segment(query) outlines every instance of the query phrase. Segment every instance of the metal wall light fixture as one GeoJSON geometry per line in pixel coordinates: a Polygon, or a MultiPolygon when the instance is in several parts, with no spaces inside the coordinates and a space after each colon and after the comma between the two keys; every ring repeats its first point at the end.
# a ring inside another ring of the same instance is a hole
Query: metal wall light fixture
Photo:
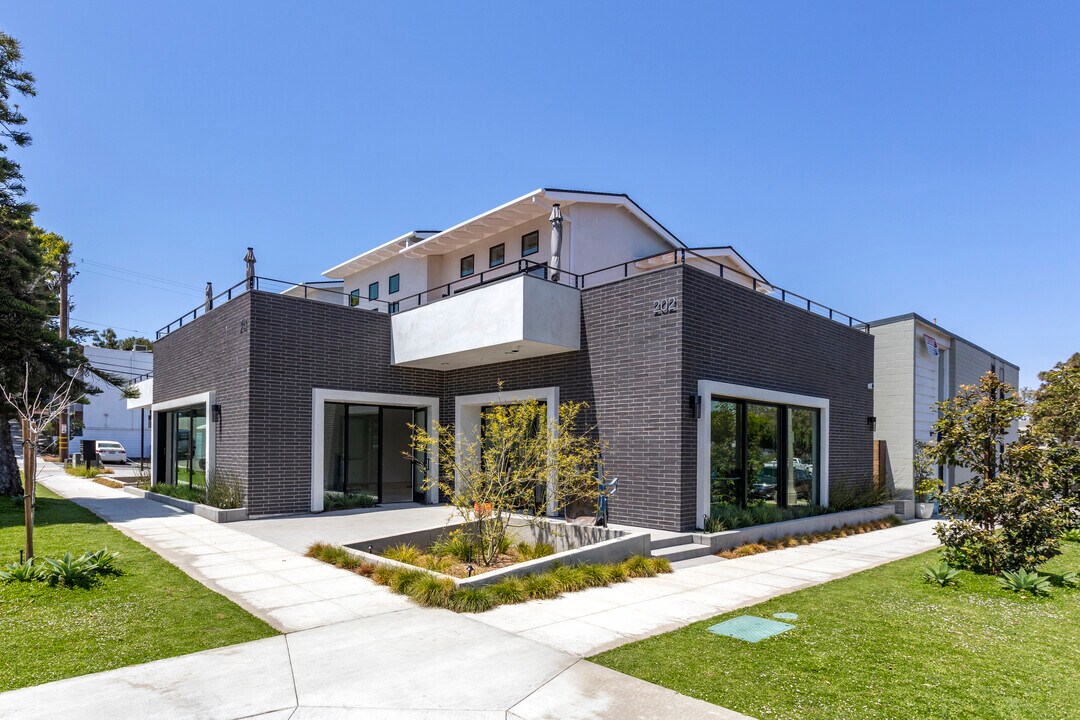
{"type": "Polygon", "coordinates": [[[695,418],[701,418],[701,404],[702,406],[701,396],[695,393],[688,394],[688,403],[692,413],[695,418]]]}
{"type": "Polygon", "coordinates": [[[212,417],[212,421],[215,423],[219,423],[221,420],[221,404],[213,404],[211,407],[212,417]]]}
{"type": "Polygon", "coordinates": [[[867,427],[870,431],[876,431],[876,416],[868,416],[866,421],[867,427]]]}

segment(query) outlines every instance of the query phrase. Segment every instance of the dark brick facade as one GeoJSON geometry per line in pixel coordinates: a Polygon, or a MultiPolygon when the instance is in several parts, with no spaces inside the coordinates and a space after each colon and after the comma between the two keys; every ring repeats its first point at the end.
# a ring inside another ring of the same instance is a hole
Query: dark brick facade
{"type": "Polygon", "coordinates": [[[692,268],[677,267],[582,291],[582,351],[443,372],[393,367],[390,363],[390,315],[259,292],[247,294],[160,340],[155,347],[155,402],[214,389],[223,408],[218,440],[218,466],[237,470],[248,482],[248,507],[253,514],[308,511],[310,501],[312,388],[324,388],[440,397],[441,421],[452,424],[456,396],[493,392],[501,379],[506,390],[558,386],[561,399],[587,401],[591,421],[608,447],[605,459],[608,474],[620,477],[620,493],[611,502],[612,521],[685,530],[696,524],[696,423],[687,399],[700,379],[718,380],[829,398],[832,402],[830,472],[835,481],[868,476],[872,458],[872,438],[864,419],[872,412],[873,338],[692,268]],[[654,300],[676,297],[677,309],[671,314],[653,315],[654,300]]]}

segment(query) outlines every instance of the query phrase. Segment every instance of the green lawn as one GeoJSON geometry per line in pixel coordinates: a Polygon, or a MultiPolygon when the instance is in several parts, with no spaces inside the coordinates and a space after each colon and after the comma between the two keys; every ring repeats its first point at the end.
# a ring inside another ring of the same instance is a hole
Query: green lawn
{"type": "MultiPolygon", "coordinates": [[[[224,597],[203,586],[141,544],[131,540],[88,511],[55,495],[39,484],[36,518],[35,549],[38,557],[62,555],[65,550],[75,555],[106,546],[121,553],[117,563],[123,574],[117,577],[105,577],[90,589],[66,589],[39,582],[0,584],[0,618],[3,622],[3,638],[0,653],[0,691],[218,647],[275,635],[276,631],[224,597]]],[[[21,505],[4,496],[0,500],[0,564],[17,560],[25,539],[21,505]]]]}
{"type": "MultiPolygon", "coordinates": [[[[781,597],[610,651],[593,658],[599,664],[758,718],[820,719],[825,718],[956,718],[1080,718],[1080,590],[1055,588],[1049,598],[1022,597],[1000,589],[995,579],[962,572],[958,588],[939,588],[922,582],[919,568],[937,559],[935,551],[781,597]],[[741,614],[770,618],[778,612],[797,612],[796,629],[754,644],[706,632],[709,625],[741,614]]],[[[1065,553],[1044,567],[1049,571],[1080,570],[1080,544],[1065,542],[1065,553]]]]}

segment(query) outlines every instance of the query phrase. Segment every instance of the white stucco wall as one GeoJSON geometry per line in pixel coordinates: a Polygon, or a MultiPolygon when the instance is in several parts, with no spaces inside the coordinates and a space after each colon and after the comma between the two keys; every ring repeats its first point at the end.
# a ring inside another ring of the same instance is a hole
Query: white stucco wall
{"type": "Polygon", "coordinates": [[[912,343],[914,332],[914,319],[873,327],[871,331],[875,338],[874,413],[876,420],[875,439],[886,442],[889,475],[896,493],[901,497],[910,496],[912,485],[914,394],[913,379],[915,370],[912,343]]]}
{"type": "Polygon", "coordinates": [[[580,349],[580,294],[578,290],[525,275],[517,276],[461,293],[433,303],[395,314],[392,320],[393,362],[442,369],[477,365],[580,349]]]}
{"type": "MultiPolygon", "coordinates": [[[[386,306],[382,303],[372,303],[367,301],[369,283],[379,282],[379,299],[389,302],[405,299],[418,293],[428,290],[434,283],[429,280],[429,262],[431,257],[412,258],[397,256],[344,278],[343,288],[346,296],[354,290],[359,290],[360,298],[359,307],[383,310],[386,306]],[[398,293],[389,294],[389,277],[397,273],[400,277],[398,293]]],[[[402,304],[402,310],[415,305],[415,299],[402,304]]]]}
{"type": "MultiPolygon", "coordinates": [[[[90,384],[101,389],[100,393],[87,396],[88,404],[81,407],[84,426],[81,436],[71,437],[70,452],[79,452],[82,438],[98,440],[114,440],[123,444],[129,456],[140,457],[140,409],[129,410],[121,390],[91,375],[90,384]]],[[[151,371],[153,367],[153,354],[146,352],[113,350],[92,346],[84,346],[83,350],[89,362],[102,370],[128,380],[151,371]]],[[[144,436],[143,457],[149,457],[151,434],[149,427],[149,413],[147,413],[147,422],[144,436]]]]}

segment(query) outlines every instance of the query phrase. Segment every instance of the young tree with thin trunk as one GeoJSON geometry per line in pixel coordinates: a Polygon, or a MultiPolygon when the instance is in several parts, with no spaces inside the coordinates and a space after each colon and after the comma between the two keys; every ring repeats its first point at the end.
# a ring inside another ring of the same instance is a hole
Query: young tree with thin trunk
{"type": "Polygon", "coordinates": [[[558,420],[549,421],[546,405],[531,400],[495,405],[481,410],[481,427],[469,429],[471,434],[457,437],[454,427],[435,423],[434,434],[412,425],[411,457],[429,472],[421,459],[437,451],[442,471],[426,476],[426,488],[437,486],[471,527],[471,541],[477,549],[477,561],[485,565],[493,564],[507,545],[510,523],[516,517],[531,523],[541,522],[549,509],[562,512],[569,506],[590,503],[595,512],[602,445],[591,429],[579,426],[586,403],[565,402],[560,405],[558,420]]]}
{"type": "Polygon", "coordinates": [[[36,391],[31,389],[31,366],[26,362],[22,388],[9,388],[0,382],[0,398],[17,413],[22,429],[23,473],[24,477],[24,516],[26,535],[26,555],[28,559],[34,556],[33,538],[37,467],[36,451],[38,439],[42,431],[60,415],[72,402],[76,402],[82,398],[80,376],[83,368],[77,368],[67,382],[50,392],[38,387],[36,391]]]}

